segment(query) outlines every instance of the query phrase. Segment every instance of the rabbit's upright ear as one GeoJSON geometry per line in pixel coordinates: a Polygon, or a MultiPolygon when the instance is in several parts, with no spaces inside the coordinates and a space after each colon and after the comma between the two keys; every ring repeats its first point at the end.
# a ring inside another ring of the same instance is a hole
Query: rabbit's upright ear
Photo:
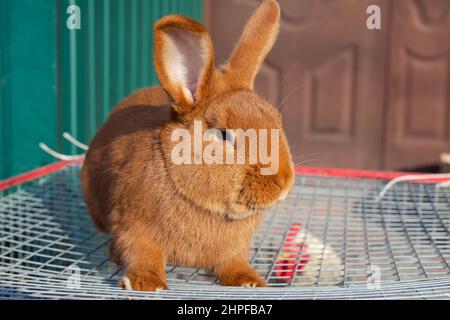
{"type": "Polygon", "coordinates": [[[229,59],[224,69],[230,73],[233,77],[233,81],[239,82],[239,85],[252,89],[255,77],[259,70],[265,58],[273,46],[279,30],[280,12],[279,4],[274,0],[264,0],[255,11],[247,23],[242,34],[229,59]]]}
{"type": "Polygon", "coordinates": [[[162,86],[173,99],[175,110],[181,114],[185,114],[193,110],[194,106],[205,97],[208,91],[208,84],[214,68],[214,56],[212,44],[210,37],[205,27],[196,21],[186,17],[178,15],[171,15],[163,18],[156,22],[154,28],[154,63],[159,80],[162,86]]]}

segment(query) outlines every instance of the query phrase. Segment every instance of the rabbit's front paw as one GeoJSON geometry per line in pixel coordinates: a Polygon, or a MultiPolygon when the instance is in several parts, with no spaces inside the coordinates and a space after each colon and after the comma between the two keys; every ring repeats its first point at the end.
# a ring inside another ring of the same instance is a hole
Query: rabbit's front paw
{"type": "Polygon", "coordinates": [[[241,273],[240,272],[233,274],[229,274],[226,276],[222,276],[221,283],[222,285],[227,286],[240,286],[248,288],[265,287],[265,283],[264,282],[258,275],[251,273],[241,273]]]}
{"type": "Polygon", "coordinates": [[[119,285],[123,288],[128,290],[147,291],[158,291],[168,289],[166,282],[157,275],[152,273],[138,273],[128,272],[126,276],[120,281],[119,285]]]}

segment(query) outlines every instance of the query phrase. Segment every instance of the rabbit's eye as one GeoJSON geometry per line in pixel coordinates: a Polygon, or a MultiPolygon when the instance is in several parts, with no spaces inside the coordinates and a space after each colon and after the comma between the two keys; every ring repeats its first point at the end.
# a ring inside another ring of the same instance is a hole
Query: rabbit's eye
{"type": "Polygon", "coordinates": [[[223,129],[219,129],[221,134],[221,138],[223,141],[230,142],[232,145],[234,142],[234,138],[232,134],[231,134],[229,130],[223,129]]]}

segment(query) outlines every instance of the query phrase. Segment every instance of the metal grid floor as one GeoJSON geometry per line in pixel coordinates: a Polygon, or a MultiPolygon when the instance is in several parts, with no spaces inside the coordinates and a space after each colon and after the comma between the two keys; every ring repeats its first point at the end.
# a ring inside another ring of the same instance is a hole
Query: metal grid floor
{"type": "Polygon", "coordinates": [[[251,262],[267,283],[268,288],[258,289],[220,287],[215,278],[203,270],[176,266],[166,267],[170,290],[154,293],[127,291],[116,287],[122,271],[109,263],[107,257],[109,238],[94,229],[82,198],[79,179],[79,166],[71,166],[55,173],[3,192],[0,198],[0,298],[89,298],[135,299],[162,298],[301,299],[352,298],[450,298],[450,195],[448,191],[435,194],[434,184],[403,183],[390,190],[380,202],[375,199],[386,182],[381,180],[308,176],[297,176],[295,187],[289,197],[268,212],[262,226],[254,237],[251,262]]]}

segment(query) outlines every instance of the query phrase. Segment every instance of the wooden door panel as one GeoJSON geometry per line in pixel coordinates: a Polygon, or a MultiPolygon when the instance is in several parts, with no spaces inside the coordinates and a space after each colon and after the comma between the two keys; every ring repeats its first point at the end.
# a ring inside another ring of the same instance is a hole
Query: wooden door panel
{"type": "Polygon", "coordinates": [[[386,140],[386,157],[385,168],[394,169],[424,166],[437,163],[441,152],[450,150],[450,0],[395,0],[393,10],[392,40],[390,77],[388,96],[388,124],[386,140]]]}
{"type": "MultiPolygon", "coordinates": [[[[280,0],[282,15],[281,31],[277,42],[256,80],[256,91],[282,110],[286,130],[296,162],[300,162],[314,158],[308,165],[363,168],[379,168],[381,163],[381,155],[383,88],[386,36],[385,29],[373,31],[366,28],[366,9],[371,4],[376,4],[387,12],[387,2],[382,0],[372,1],[344,0],[280,0]]],[[[214,43],[218,61],[225,61],[232,49],[246,21],[260,1],[246,0],[234,0],[230,1],[207,1],[207,20],[214,43]]]]}

